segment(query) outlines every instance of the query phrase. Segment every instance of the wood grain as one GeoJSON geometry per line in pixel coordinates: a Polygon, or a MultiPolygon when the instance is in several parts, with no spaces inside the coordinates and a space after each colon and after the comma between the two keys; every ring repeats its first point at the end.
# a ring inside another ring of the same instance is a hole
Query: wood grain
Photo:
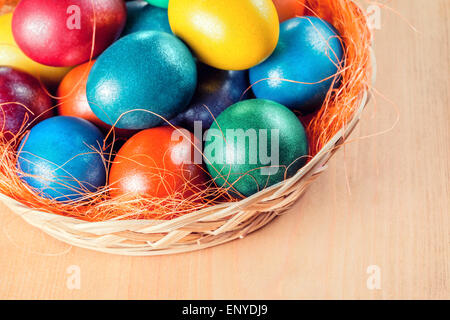
{"type": "Polygon", "coordinates": [[[378,79],[375,89],[396,104],[391,104],[379,95],[371,103],[350,142],[330,161],[329,170],[320,177],[291,212],[277,219],[266,228],[241,240],[203,251],[172,256],[145,258],[113,256],[70,247],[47,236],[25,223],[0,204],[0,298],[89,299],[115,298],[152,299],[232,299],[450,299],[450,234],[449,221],[450,205],[449,60],[450,2],[446,0],[398,0],[389,2],[390,6],[419,30],[415,33],[402,18],[388,10],[382,10],[382,28],[376,32],[375,47],[378,63],[378,79]],[[367,286],[367,268],[372,265],[380,267],[381,289],[370,290],[367,286]],[[67,282],[71,265],[79,266],[81,273],[81,289],[69,290],[67,282]],[[366,137],[386,130],[396,124],[395,128],[384,134],[366,137]]]}

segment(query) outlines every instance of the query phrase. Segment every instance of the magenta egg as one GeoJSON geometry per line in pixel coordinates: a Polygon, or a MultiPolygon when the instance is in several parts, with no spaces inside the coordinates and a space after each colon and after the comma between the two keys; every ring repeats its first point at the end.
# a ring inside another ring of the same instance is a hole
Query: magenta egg
{"type": "Polygon", "coordinates": [[[31,128],[31,126],[51,116],[53,112],[52,109],[52,100],[41,86],[40,82],[32,76],[24,72],[13,69],[9,67],[0,67],[0,135],[2,139],[10,140],[23,130],[31,128]]]}
{"type": "Polygon", "coordinates": [[[92,55],[93,59],[100,54],[120,36],[126,21],[126,8],[124,0],[22,0],[16,8],[13,14],[12,29],[14,37],[18,45],[27,56],[33,60],[42,64],[57,67],[72,66],[87,62],[92,55]],[[95,40],[93,45],[94,33],[95,29],[95,40]]]}

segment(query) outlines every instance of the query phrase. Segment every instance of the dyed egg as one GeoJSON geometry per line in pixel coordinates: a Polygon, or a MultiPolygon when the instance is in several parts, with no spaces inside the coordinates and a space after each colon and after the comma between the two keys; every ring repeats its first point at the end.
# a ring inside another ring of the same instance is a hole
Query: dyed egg
{"type": "Polygon", "coordinates": [[[12,29],[15,40],[24,53],[34,61],[51,66],[73,66],[88,61],[91,56],[94,25],[95,20],[95,41],[93,53],[93,58],[102,52],[121,35],[126,19],[126,8],[123,0],[79,0],[75,2],[71,0],[21,0],[13,14],[12,29]]]}
{"type": "Polygon", "coordinates": [[[57,116],[46,120],[33,127],[29,133],[23,140],[19,148],[18,161],[17,165],[20,172],[20,178],[37,191],[41,196],[59,201],[78,200],[84,198],[88,192],[94,192],[105,185],[106,175],[105,163],[101,151],[103,144],[103,136],[97,127],[85,120],[73,117],[57,116]]]}
{"type": "Polygon", "coordinates": [[[281,24],[280,39],[276,50],[268,60],[250,70],[250,79],[255,97],[273,100],[290,108],[298,110],[303,114],[311,113],[321,107],[328,92],[332,86],[339,87],[339,81],[338,70],[343,67],[343,47],[338,33],[333,26],[317,17],[303,17],[291,19],[281,24]]]}
{"type": "MultiPolygon", "coordinates": [[[[86,85],[90,71],[95,61],[90,61],[74,68],[65,76],[57,90],[58,102],[58,106],[57,110],[59,115],[78,117],[89,121],[97,126],[107,133],[111,128],[111,126],[100,120],[92,111],[86,96],[86,85]]],[[[133,131],[115,128],[115,134],[122,136],[130,136],[136,132],[133,131]]]]}
{"type": "Polygon", "coordinates": [[[148,6],[148,3],[144,1],[136,0],[138,1],[132,1],[126,2],[127,15],[126,24],[122,33],[122,37],[126,32],[127,26],[139,17],[141,11],[144,7],[148,6]]]}
{"type": "Polygon", "coordinates": [[[126,196],[130,197],[143,196],[164,198],[169,197],[187,197],[201,190],[201,185],[206,182],[207,175],[201,167],[202,157],[199,155],[199,164],[195,164],[195,154],[194,144],[198,145],[193,134],[183,129],[175,129],[168,127],[157,127],[142,131],[130,138],[118,152],[111,167],[109,178],[110,193],[112,197],[126,196]]]}
{"type": "Polygon", "coordinates": [[[144,0],[147,2],[155,6],[157,6],[163,8],[168,8],[169,2],[169,0],[144,0]]]}
{"type": "Polygon", "coordinates": [[[90,61],[74,68],[65,76],[57,90],[58,102],[58,114],[65,116],[71,116],[85,119],[100,127],[105,128],[109,126],[99,119],[92,111],[86,97],[86,82],[91,68],[95,61],[90,61]]]}
{"type": "Polygon", "coordinates": [[[231,194],[237,194],[245,196],[249,196],[294,175],[306,162],[308,153],[308,142],[304,127],[294,113],[287,108],[273,101],[256,99],[239,102],[229,107],[220,115],[207,133],[204,155],[208,170],[219,186],[229,188],[231,194]]]}
{"type": "MultiPolygon", "coordinates": [[[[311,16],[317,16],[326,21],[332,23],[336,17],[334,10],[330,4],[325,1],[313,1],[307,0],[307,7],[306,5],[304,15],[311,16]]],[[[356,5],[353,2],[351,6],[352,6],[356,5]]]]}
{"type": "Polygon", "coordinates": [[[21,70],[30,74],[44,83],[48,88],[55,88],[64,76],[71,68],[63,68],[51,67],[40,64],[32,60],[25,55],[17,45],[12,34],[12,12],[4,15],[0,16],[0,65],[5,66],[9,66],[15,69],[21,70]]]}
{"type": "Polygon", "coordinates": [[[166,32],[172,34],[172,32],[169,23],[167,9],[164,9],[157,7],[149,5],[147,3],[139,1],[135,1],[127,3],[128,16],[126,25],[122,35],[126,35],[134,32],[143,31],[161,31],[166,32]]]}
{"type": "Polygon", "coordinates": [[[198,73],[198,83],[196,91],[192,100],[187,110],[181,113],[171,121],[172,124],[183,127],[191,131],[195,132],[194,127],[195,122],[201,126],[202,131],[208,130],[215,118],[228,107],[242,99],[246,99],[248,95],[244,95],[245,91],[249,88],[248,71],[228,71],[215,69],[203,64],[199,64],[197,69],[198,73]]]}
{"type": "Polygon", "coordinates": [[[21,71],[13,69],[9,67],[0,67],[0,136],[8,140],[12,139],[20,132],[27,129],[32,125],[47,118],[52,115],[52,101],[45,91],[43,90],[39,81],[30,75],[21,71]]]}
{"type": "Polygon", "coordinates": [[[307,0],[273,0],[273,2],[277,10],[278,15],[279,19],[280,22],[284,22],[286,20],[293,18],[297,16],[302,16],[305,10],[305,1],[307,0]]]}
{"type": "Polygon", "coordinates": [[[164,122],[161,117],[169,120],[179,113],[185,110],[195,91],[197,80],[197,74],[195,62],[188,48],[176,37],[167,33],[154,31],[133,33],[120,39],[104,52],[97,60],[90,73],[87,84],[87,96],[92,110],[101,120],[109,124],[116,124],[117,128],[132,129],[143,129],[158,126],[164,122]]]}
{"type": "Polygon", "coordinates": [[[190,46],[201,61],[215,68],[226,70],[241,70],[248,69],[260,63],[270,56],[276,46],[279,35],[279,22],[275,7],[271,0],[170,0],[168,9],[170,25],[174,34],[181,38],[190,46]]]}
{"type": "Polygon", "coordinates": [[[148,4],[147,2],[138,0],[134,0],[136,1],[130,1],[126,2],[127,16],[127,24],[130,19],[134,19],[143,7],[147,6],[148,4]]]}

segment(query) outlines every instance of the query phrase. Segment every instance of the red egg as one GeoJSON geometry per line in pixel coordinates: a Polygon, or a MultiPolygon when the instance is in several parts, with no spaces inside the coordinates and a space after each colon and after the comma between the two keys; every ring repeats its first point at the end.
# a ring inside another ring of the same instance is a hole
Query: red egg
{"type": "Polygon", "coordinates": [[[73,66],[88,61],[91,55],[94,26],[95,23],[95,44],[93,52],[93,58],[101,53],[119,37],[124,27],[126,20],[126,8],[124,0],[22,0],[16,8],[13,15],[12,28],[15,40],[24,53],[33,60],[42,64],[59,67],[66,66],[73,66]]]}
{"type": "MultiPolygon", "coordinates": [[[[112,127],[101,120],[92,112],[86,96],[86,86],[89,73],[95,61],[91,61],[78,66],[71,70],[63,79],[57,91],[58,101],[58,106],[57,110],[59,115],[79,117],[89,121],[97,126],[106,133],[108,133],[112,127]]],[[[115,128],[114,131],[116,135],[124,137],[133,135],[137,131],[115,128]]]]}
{"type": "Polygon", "coordinates": [[[40,82],[32,76],[24,72],[13,69],[9,67],[0,67],[0,139],[10,140],[20,132],[45,119],[52,115],[52,100],[41,86],[40,82]]]}
{"type": "Polygon", "coordinates": [[[128,197],[142,196],[164,198],[168,197],[177,198],[185,198],[201,190],[202,186],[207,180],[207,176],[201,165],[202,159],[201,154],[198,158],[195,154],[196,150],[194,146],[197,142],[193,134],[183,129],[174,129],[170,127],[157,127],[142,131],[130,138],[119,151],[114,160],[109,174],[110,196],[115,197],[123,196],[128,197]]]}
{"type": "Polygon", "coordinates": [[[278,14],[280,23],[286,20],[293,18],[297,16],[302,16],[304,12],[305,8],[305,1],[307,0],[273,0],[274,3],[277,9],[278,14]]]}

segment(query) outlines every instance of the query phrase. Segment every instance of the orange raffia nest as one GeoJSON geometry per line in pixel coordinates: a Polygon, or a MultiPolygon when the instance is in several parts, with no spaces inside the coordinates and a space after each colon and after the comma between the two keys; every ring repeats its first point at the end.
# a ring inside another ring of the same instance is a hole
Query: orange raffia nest
{"type": "Polygon", "coordinates": [[[340,71],[342,83],[338,89],[330,90],[322,109],[311,117],[303,119],[310,141],[310,160],[295,176],[241,201],[229,197],[227,192],[210,184],[188,199],[177,197],[161,199],[155,198],[145,198],[130,200],[109,198],[107,189],[88,195],[84,201],[64,203],[41,198],[18,178],[16,166],[16,152],[13,145],[24,136],[25,131],[13,141],[0,143],[0,199],[26,221],[58,239],[77,246],[111,253],[129,255],[153,255],[183,252],[209,247],[240,238],[264,226],[277,216],[292,207],[309,184],[322,172],[333,153],[339,148],[356,125],[368,99],[372,73],[371,46],[372,37],[364,10],[351,0],[308,0],[305,5],[307,14],[321,17],[334,25],[340,33],[345,46],[345,65],[340,71]]]}
{"type": "Polygon", "coordinates": [[[0,15],[3,14],[13,11],[14,7],[16,6],[19,1],[20,0],[0,0],[0,15]]]}

